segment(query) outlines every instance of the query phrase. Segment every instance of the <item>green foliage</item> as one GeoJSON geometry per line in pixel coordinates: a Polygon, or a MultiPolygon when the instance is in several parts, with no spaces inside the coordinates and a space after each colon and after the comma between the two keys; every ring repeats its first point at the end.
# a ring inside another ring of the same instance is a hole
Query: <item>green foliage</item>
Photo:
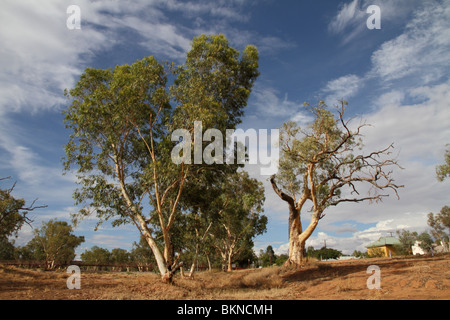
{"type": "Polygon", "coordinates": [[[226,260],[234,256],[241,251],[245,249],[254,237],[263,233],[266,231],[267,217],[261,214],[263,212],[264,194],[264,189],[261,182],[254,179],[250,178],[247,172],[237,172],[237,173],[226,176],[221,186],[221,194],[211,204],[212,212],[214,213],[212,226],[210,231],[213,246],[221,253],[224,262],[231,263],[226,260]]]}
{"type": "Polygon", "coordinates": [[[9,241],[8,240],[6,237],[0,237],[0,260],[13,260],[15,257],[15,249],[14,244],[9,241]]]}
{"type": "Polygon", "coordinates": [[[129,253],[124,249],[119,248],[115,248],[111,250],[111,256],[110,258],[113,263],[126,263],[130,261],[130,253],[129,253]]]}
{"type": "Polygon", "coordinates": [[[367,258],[369,257],[367,252],[362,252],[358,250],[354,250],[353,254],[352,252],[352,256],[353,256],[357,258],[367,258]]]}
{"type": "Polygon", "coordinates": [[[107,249],[98,247],[99,246],[94,246],[89,250],[84,250],[86,251],[81,254],[81,260],[84,262],[94,264],[107,264],[111,262],[111,254],[107,249]]]}
{"type": "Polygon", "coordinates": [[[433,247],[433,239],[430,235],[430,234],[426,232],[422,232],[419,236],[418,234],[417,240],[421,242],[420,243],[419,246],[427,252],[431,252],[433,247]]]}
{"type": "Polygon", "coordinates": [[[179,67],[176,73],[177,77],[172,91],[180,107],[175,111],[174,120],[178,125],[185,123],[178,128],[191,128],[194,120],[202,120],[205,128],[216,128],[220,130],[233,129],[240,121],[254,82],[259,74],[258,69],[258,53],[255,46],[246,46],[239,60],[239,51],[229,46],[228,41],[224,35],[202,35],[193,39],[191,49],[188,53],[185,65],[179,67]]]}
{"type": "Polygon", "coordinates": [[[396,245],[394,246],[397,254],[400,255],[408,255],[412,254],[412,250],[411,248],[415,243],[418,239],[418,233],[416,232],[411,232],[408,230],[398,230],[396,231],[398,238],[399,242],[401,243],[400,245],[396,245]]]}
{"type": "Polygon", "coordinates": [[[152,251],[143,237],[141,236],[139,241],[138,243],[134,242],[132,248],[132,252],[131,250],[130,257],[131,261],[138,263],[146,264],[149,263],[154,263],[156,262],[153,255],[152,251]]]}
{"type": "Polygon", "coordinates": [[[335,249],[323,247],[321,249],[317,250],[316,250],[312,247],[308,247],[307,254],[308,257],[311,257],[322,260],[332,259],[336,259],[343,255],[342,252],[335,249]]]}
{"type": "Polygon", "coordinates": [[[262,249],[260,250],[259,259],[261,266],[266,267],[267,267],[271,266],[276,263],[277,257],[271,245],[269,245],[264,252],[262,249]]]}
{"type": "Polygon", "coordinates": [[[6,238],[13,234],[18,232],[26,220],[26,216],[27,212],[21,212],[21,208],[25,205],[25,200],[21,199],[15,199],[11,194],[11,190],[5,189],[0,189],[0,237],[4,237],[6,238]]]}
{"type": "MultiPolygon", "coordinates": [[[[113,69],[106,70],[87,68],[74,88],[65,94],[72,99],[72,103],[64,112],[66,127],[72,130],[69,142],[66,146],[65,170],[77,167],[77,174],[81,188],[75,191],[74,196],[77,204],[84,204],[89,201],[89,208],[95,208],[97,216],[101,221],[115,217],[113,224],[118,225],[127,221],[130,210],[121,195],[121,188],[110,179],[131,180],[124,186],[132,199],[138,199],[144,192],[145,187],[152,182],[143,183],[142,178],[148,178],[146,161],[148,161],[144,143],[150,133],[156,140],[162,137],[158,134],[164,127],[163,119],[170,108],[168,95],[166,89],[167,77],[163,66],[152,57],[147,57],[131,65],[117,66],[113,69]],[[140,135],[145,135],[146,139],[140,139],[140,135]]],[[[76,218],[81,218],[89,214],[89,210],[81,210],[76,218]]]]}
{"type": "Polygon", "coordinates": [[[27,245],[32,254],[33,257],[38,260],[45,260],[49,269],[53,269],[57,263],[67,263],[71,261],[75,258],[75,248],[85,241],[83,236],[76,236],[72,233],[74,228],[64,221],[51,220],[42,224],[41,229],[34,229],[34,237],[27,245]]]}
{"type": "Polygon", "coordinates": [[[437,166],[436,169],[437,180],[442,182],[445,178],[450,177],[450,148],[446,150],[444,157],[444,164],[440,165],[437,166]]]}
{"type": "Polygon", "coordinates": [[[87,263],[94,264],[100,264],[98,265],[104,264],[125,263],[130,262],[130,254],[125,249],[117,248],[112,249],[111,252],[107,249],[96,246],[94,246],[89,250],[85,250],[81,255],[82,261],[87,263]]]}
{"type": "Polygon", "coordinates": [[[427,222],[431,229],[430,231],[432,236],[437,240],[444,244],[448,251],[449,242],[450,228],[450,206],[444,206],[438,214],[429,213],[427,222]],[[448,229],[448,233],[444,230],[448,229]]]}

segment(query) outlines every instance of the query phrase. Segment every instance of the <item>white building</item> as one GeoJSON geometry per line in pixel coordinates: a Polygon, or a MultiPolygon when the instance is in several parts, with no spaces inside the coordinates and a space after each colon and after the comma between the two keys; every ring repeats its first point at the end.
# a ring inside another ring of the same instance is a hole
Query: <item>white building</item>
{"type": "Polygon", "coordinates": [[[424,255],[426,254],[425,250],[420,247],[420,243],[422,242],[418,241],[415,241],[414,245],[412,247],[412,251],[413,255],[424,255]]]}

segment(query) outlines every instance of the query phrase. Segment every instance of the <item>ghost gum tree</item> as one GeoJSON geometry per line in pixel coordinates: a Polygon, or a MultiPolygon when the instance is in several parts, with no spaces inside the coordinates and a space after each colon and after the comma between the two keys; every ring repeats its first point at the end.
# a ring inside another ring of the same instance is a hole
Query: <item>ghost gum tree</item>
{"type": "Polygon", "coordinates": [[[222,258],[223,263],[227,271],[232,271],[232,264],[236,256],[247,247],[246,244],[251,243],[251,247],[254,247],[252,241],[255,236],[263,234],[266,230],[267,221],[267,217],[262,214],[265,197],[264,194],[264,188],[261,182],[249,177],[248,173],[244,171],[235,173],[226,177],[221,186],[222,192],[219,197],[212,201],[211,206],[215,207],[213,220],[214,222],[209,233],[212,239],[212,244],[219,253],[222,258]]]}
{"type": "Polygon", "coordinates": [[[193,132],[194,121],[202,121],[205,126],[221,129],[233,128],[239,123],[253,84],[258,75],[258,55],[256,47],[248,45],[241,53],[230,46],[223,35],[202,36],[194,38],[185,64],[177,67],[174,63],[161,64],[153,57],[147,57],[130,65],[117,66],[107,70],[87,68],[74,88],[65,93],[72,102],[64,112],[66,127],[72,131],[66,147],[65,171],[76,169],[79,187],[74,193],[75,203],[84,206],[74,217],[75,222],[95,212],[100,222],[111,219],[114,226],[126,223],[133,223],[145,239],[154,254],[163,282],[170,282],[177,265],[172,238],[174,221],[180,216],[179,203],[186,183],[193,174],[199,174],[208,167],[202,165],[174,164],[171,159],[171,151],[175,144],[171,140],[171,132],[179,127],[193,132]],[[168,84],[171,78],[175,79],[172,85],[168,84]]]}
{"type": "Polygon", "coordinates": [[[379,201],[389,195],[384,192],[391,190],[398,196],[397,189],[403,187],[394,183],[391,168],[399,166],[396,160],[391,158],[392,144],[383,149],[365,154],[361,154],[362,140],[361,129],[367,125],[358,125],[354,131],[350,129],[350,120],[344,120],[344,113],[347,102],[341,101],[337,109],[337,117],[332,114],[323,101],[319,101],[316,107],[305,103],[306,109],[310,111],[314,118],[313,122],[304,129],[300,128],[296,122],[288,122],[283,125],[280,135],[280,145],[281,153],[278,173],[270,178],[273,189],[278,196],[288,204],[289,210],[289,258],[287,263],[300,265],[305,254],[305,242],[311,235],[324,215],[327,208],[345,202],[379,201]],[[301,219],[301,215],[307,203],[312,203],[310,224],[303,230],[301,219]],[[366,195],[360,195],[361,189],[366,189],[370,187],[366,195]]]}

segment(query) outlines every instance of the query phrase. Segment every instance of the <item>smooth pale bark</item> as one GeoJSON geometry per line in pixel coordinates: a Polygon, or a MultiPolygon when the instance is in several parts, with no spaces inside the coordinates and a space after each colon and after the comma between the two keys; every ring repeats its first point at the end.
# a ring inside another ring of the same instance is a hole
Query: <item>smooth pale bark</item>
{"type": "Polygon", "coordinates": [[[138,211],[126,191],[124,183],[119,171],[117,163],[116,164],[116,171],[118,175],[122,194],[128,206],[135,215],[129,217],[136,223],[145,239],[152,251],[154,255],[161,277],[162,281],[167,283],[171,282],[173,274],[169,269],[167,261],[161,252],[152,236],[145,220],[141,214],[138,211]]]}
{"type": "MultiPolygon", "coordinates": [[[[194,255],[193,261],[188,278],[193,278],[193,274],[195,269],[197,265],[198,260],[198,256],[200,249],[200,245],[205,239],[212,225],[212,221],[207,228],[205,232],[202,237],[196,245],[194,255]]],[[[197,227],[196,230],[196,236],[199,237],[199,233],[197,227]]],[[[209,263],[209,259],[208,257],[208,261],[209,263]]]]}
{"type": "Polygon", "coordinates": [[[232,270],[232,256],[233,258],[232,252],[230,252],[228,253],[227,262],[227,272],[231,272],[232,270]]]}
{"type": "Polygon", "coordinates": [[[321,215],[321,211],[314,211],[310,223],[307,228],[303,231],[302,225],[300,217],[302,207],[306,200],[311,199],[310,192],[307,188],[297,203],[291,196],[290,196],[281,191],[276,184],[273,177],[270,179],[271,183],[274,190],[280,198],[288,203],[289,207],[289,252],[287,264],[292,264],[299,265],[302,263],[305,256],[305,245],[306,241],[314,231],[319,221],[321,215]]]}

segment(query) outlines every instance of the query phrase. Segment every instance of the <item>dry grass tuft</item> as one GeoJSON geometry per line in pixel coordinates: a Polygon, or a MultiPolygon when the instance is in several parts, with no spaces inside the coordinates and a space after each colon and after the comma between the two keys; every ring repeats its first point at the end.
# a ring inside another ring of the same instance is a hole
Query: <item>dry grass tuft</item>
{"type": "Polygon", "coordinates": [[[280,275],[280,268],[276,267],[272,267],[270,268],[266,268],[245,273],[243,277],[240,278],[240,281],[238,281],[238,285],[242,288],[267,289],[278,288],[282,286],[284,282],[280,275]]]}

